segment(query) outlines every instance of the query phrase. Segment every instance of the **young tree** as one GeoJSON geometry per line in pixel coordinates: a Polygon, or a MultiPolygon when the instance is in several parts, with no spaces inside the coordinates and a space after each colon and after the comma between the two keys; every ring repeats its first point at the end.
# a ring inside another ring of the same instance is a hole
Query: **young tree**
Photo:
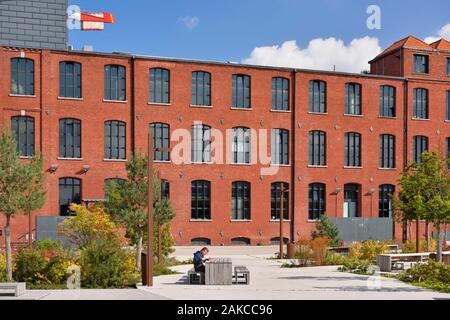
{"type": "Polygon", "coordinates": [[[412,165],[405,169],[400,179],[399,183],[402,189],[399,194],[398,204],[406,218],[419,217],[432,223],[437,233],[437,259],[439,262],[442,258],[442,235],[441,237],[442,226],[450,220],[450,184],[446,162],[442,160],[437,152],[429,153],[422,154],[422,163],[418,165],[412,165]]]}
{"type": "Polygon", "coordinates": [[[41,207],[45,200],[45,192],[42,190],[44,178],[44,174],[42,171],[42,161],[40,156],[36,156],[32,161],[24,163],[20,161],[20,158],[16,148],[16,143],[14,138],[8,130],[3,129],[0,134],[0,212],[5,216],[6,222],[5,231],[6,257],[7,263],[6,268],[8,281],[12,281],[11,233],[10,232],[11,218],[16,214],[26,214],[41,207]]]}
{"type": "MultiPolygon", "coordinates": [[[[104,203],[106,211],[119,224],[126,228],[127,236],[130,240],[132,244],[136,246],[136,269],[140,269],[142,248],[146,235],[148,221],[147,217],[148,195],[148,159],[140,153],[136,153],[126,165],[126,169],[128,173],[128,179],[122,184],[112,182],[106,186],[106,192],[108,196],[104,203]]],[[[167,198],[160,201],[160,180],[153,176],[154,190],[154,213],[153,217],[157,235],[160,235],[162,226],[172,220],[175,215],[167,198]]]]}

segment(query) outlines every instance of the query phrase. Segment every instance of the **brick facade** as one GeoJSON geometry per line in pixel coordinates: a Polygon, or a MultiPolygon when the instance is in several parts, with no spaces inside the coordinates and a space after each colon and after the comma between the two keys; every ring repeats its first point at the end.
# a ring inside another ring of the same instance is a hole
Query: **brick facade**
{"type": "MultiPolygon", "coordinates": [[[[395,185],[403,166],[412,159],[412,137],[419,134],[429,136],[429,150],[446,150],[445,139],[450,136],[449,122],[445,121],[446,91],[450,89],[449,79],[445,74],[444,58],[450,51],[437,51],[430,56],[430,74],[424,79],[411,75],[411,49],[404,48],[403,59],[392,58],[392,54],[388,52],[372,61],[372,74],[353,74],[281,68],[255,67],[242,65],[85,52],[34,50],[2,48],[0,52],[0,88],[10,88],[10,60],[14,57],[26,57],[35,61],[35,96],[23,97],[11,96],[8,89],[0,91],[0,125],[11,126],[11,116],[27,114],[35,119],[35,147],[43,154],[45,171],[55,164],[59,166],[55,173],[47,172],[48,199],[44,207],[36,215],[58,215],[58,181],[64,177],[74,177],[82,180],[82,199],[101,199],[104,195],[104,179],[125,177],[124,161],[104,160],[104,122],[108,120],[120,120],[126,123],[126,152],[128,160],[134,150],[146,151],[149,124],[156,122],[169,123],[171,133],[178,128],[190,131],[194,122],[201,122],[219,130],[225,138],[227,129],[240,126],[269,130],[268,145],[270,150],[270,129],[283,128],[290,132],[290,164],[281,167],[276,175],[261,175],[261,168],[268,167],[258,163],[250,165],[216,164],[175,164],[168,162],[156,162],[155,167],[170,184],[170,196],[177,215],[172,224],[172,233],[177,244],[186,245],[196,238],[209,238],[214,245],[227,245],[237,238],[249,238],[252,244],[266,244],[279,235],[279,223],[271,220],[271,183],[284,181],[290,185],[290,215],[294,218],[286,222],[284,237],[297,239],[309,235],[316,223],[308,219],[308,186],[312,183],[323,183],[326,187],[326,214],[332,217],[343,217],[344,185],[350,183],[360,184],[360,216],[378,218],[378,187],[383,184],[395,185]],[[58,159],[59,120],[65,118],[77,118],[82,122],[82,159],[58,159]],[[82,64],[82,99],[59,99],[59,65],[60,61],[74,61],[82,64]],[[199,179],[211,181],[211,221],[191,221],[191,182],[199,179]],[[126,67],[126,100],[121,102],[105,101],[103,93],[104,67],[107,63],[126,67]],[[247,221],[235,221],[231,219],[232,185],[233,181],[248,181],[251,185],[251,219],[247,221]],[[170,69],[170,104],[149,104],[149,69],[154,67],[170,69]],[[208,71],[211,75],[211,107],[191,106],[191,77],[193,71],[208,71]],[[320,130],[327,133],[327,165],[322,167],[308,166],[308,139],[310,130],[320,130]],[[251,110],[237,110],[232,108],[232,74],[245,74],[251,77],[251,110]],[[362,165],[357,168],[344,167],[344,137],[346,132],[357,132],[362,136],[362,165]],[[289,78],[290,111],[282,112],[271,110],[273,77],[289,78]],[[309,80],[321,80],[327,83],[327,112],[323,114],[309,112],[309,80]],[[379,138],[382,133],[396,136],[395,169],[379,169],[379,138]],[[345,83],[359,83],[362,89],[362,114],[356,116],[344,115],[345,83]],[[412,89],[418,86],[429,89],[429,120],[412,120],[412,89]],[[388,118],[379,116],[381,85],[393,86],[396,91],[396,117],[388,118]],[[83,165],[90,165],[88,173],[82,173],[83,165]]],[[[13,241],[23,241],[28,227],[26,217],[16,216],[12,223],[13,241]]],[[[398,225],[395,235],[401,239],[402,231],[398,225]]],[[[226,156],[227,150],[225,145],[220,151],[226,156]]]]}

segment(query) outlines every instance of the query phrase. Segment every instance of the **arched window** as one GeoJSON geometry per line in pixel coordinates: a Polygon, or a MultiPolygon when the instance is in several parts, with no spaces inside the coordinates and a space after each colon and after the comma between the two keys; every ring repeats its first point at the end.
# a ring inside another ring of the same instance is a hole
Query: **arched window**
{"type": "Polygon", "coordinates": [[[314,183],[309,185],[309,209],[308,220],[319,220],[321,216],[325,214],[326,208],[326,188],[325,184],[319,183],[314,183]]]}
{"type": "Polygon", "coordinates": [[[155,148],[154,155],[154,161],[170,161],[170,151],[168,150],[170,146],[170,128],[168,124],[162,123],[150,123],[150,129],[152,133],[153,137],[153,147],[155,148]],[[156,150],[159,148],[166,149],[164,150],[156,150]]]}
{"type": "Polygon", "coordinates": [[[361,102],[361,96],[362,92],[361,85],[357,83],[347,83],[345,86],[345,114],[350,115],[361,115],[362,113],[361,102]]]}
{"type": "Polygon", "coordinates": [[[423,153],[428,151],[428,137],[424,136],[414,136],[413,139],[413,151],[412,149],[413,161],[417,164],[421,164],[422,162],[422,155],[423,153]]]}
{"type": "Polygon", "coordinates": [[[359,184],[345,184],[344,189],[344,218],[350,218],[359,217],[361,208],[360,201],[360,194],[361,196],[360,188],[361,188],[359,184]]]}
{"type": "Polygon", "coordinates": [[[379,186],[379,217],[382,218],[388,218],[392,217],[393,211],[393,196],[395,192],[395,186],[393,185],[388,184],[384,184],[379,186]]]}
{"type": "Polygon", "coordinates": [[[234,164],[250,164],[251,159],[250,158],[251,139],[250,134],[250,129],[245,127],[234,127],[233,130],[232,154],[232,160],[234,164]]]}
{"type": "Polygon", "coordinates": [[[428,90],[423,88],[415,88],[413,92],[413,117],[419,119],[428,119],[429,115],[428,106],[428,90]]]}
{"type": "Polygon", "coordinates": [[[81,90],[82,80],[82,71],[81,64],[76,62],[65,61],[59,63],[59,75],[60,87],[59,96],[66,98],[81,98],[82,94],[82,88],[81,90]]]}
{"type": "Polygon", "coordinates": [[[246,75],[238,74],[232,75],[232,108],[242,108],[247,109],[251,108],[250,84],[250,77],[246,75]]]}
{"type": "Polygon", "coordinates": [[[170,102],[170,71],[166,69],[160,68],[151,68],[150,71],[150,103],[154,103],[169,104],[170,102]]]}
{"type": "Polygon", "coordinates": [[[206,125],[198,124],[200,125],[193,125],[192,128],[191,154],[191,158],[193,163],[207,163],[211,162],[211,127],[206,125]]]}
{"type": "Polygon", "coordinates": [[[380,87],[380,116],[385,117],[395,117],[396,115],[396,90],[393,86],[384,85],[380,87]]]}
{"type": "Polygon", "coordinates": [[[242,181],[232,182],[232,220],[251,220],[251,194],[250,183],[242,181]]]}
{"type": "Polygon", "coordinates": [[[112,101],[126,101],[126,68],[122,66],[118,65],[105,65],[104,70],[104,99],[112,101]]]}
{"type": "Polygon", "coordinates": [[[353,132],[347,132],[349,133],[345,133],[345,166],[348,167],[361,167],[361,134],[353,132]]]}
{"type": "Polygon", "coordinates": [[[104,126],[105,144],[105,148],[104,153],[105,159],[118,160],[126,160],[126,124],[125,122],[113,120],[114,121],[106,121],[104,126]]]}
{"type": "Polygon", "coordinates": [[[380,135],[380,149],[379,162],[380,168],[389,168],[391,169],[396,167],[395,156],[395,152],[396,140],[394,135],[386,134],[382,134],[384,135],[380,135]]]}
{"type": "Polygon", "coordinates": [[[211,106],[211,74],[207,72],[201,71],[193,71],[192,74],[192,105],[199,106],[211,106]]]}
{"type": "Polygon", "coordinates": [[[12,121],[11,126],[12,132],[15,138],[17,145],[17,149],[19,156],[24,157],[33,157],[35,154],[35,129],[34,118],[26,116],[15,116],[10,120],[12,121]]]}
{"type": "Polygon", "coordinates": [[[191,193],[192,197],[191,206],[191,218],[194,220],[211,220],[211,185],[209,181],[201,180],[196,181],[192,181],[191,186],[191,193]]]}
{"type": "Polygon", "coordinates": [[[309,131],[309,165],[314,166],[327,166],[326,153],[326,133],[322,131],[309,131]]]}
{"type": "Polygon", "coordinates": [[[311,80],[309,83],[309,111],[316,113],[326,113],[327,111],[326,96],[327,98],[326,89],[326,82],[319,80],[311,80]]]}
{"type": "Polygon", "coordinates": [[[279,77],[273,77],[272,80],[272,110],[283,111],[289,111],[289,100],[290,102],[289,95],[290,89],[289,80],[285,78],[279,77]]]}
{"type": "Polygon", "coordinates": [[[60,209],[59,212],[61,216],[67,216],[71,215],[70,209],[70,205],[74,203],[75,204],[81,204],[81,180],[76,178],[60,178],[59,181],[59,205],[60,209]]]}
{"type": "Polygon", "coordinates": [[[76,119],[60,119],[59,122],[59,158],[81,158],[81,121],[76,119]]]}
{"type": "MultiPolygon", "coordinates": [[[[281,194],[282,190],[289,190],[289,184],[282,182],[276,182],[271,184],[271,220],[280,220],[281,202],[281,194]]],[[[289,218],[289,191],[285,191],[287,192],[283,192],[283,219],[288,220],[289,218]]]]}
{"type": "Polygon", "coordinates": [[[16,95],[35,95],[34,68],[34,61],[30,59],[24,58],[11,58],[11,94],[16,95]]]}
{"type": "Polygon", "coordinates": [[[277,165],[289,165],[289,131],[284,129],[272,129],[271,152],[272,164],[277,165]]]}

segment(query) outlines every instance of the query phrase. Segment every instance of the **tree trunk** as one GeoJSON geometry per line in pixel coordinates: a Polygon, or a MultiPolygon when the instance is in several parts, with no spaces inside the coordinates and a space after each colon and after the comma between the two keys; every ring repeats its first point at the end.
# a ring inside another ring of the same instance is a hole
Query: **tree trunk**
{"type": "Polygon", "coordinates": [[[28,241],[29,247],[31,250],[33,241],[32,238],[32,212],[30,212],[32,211],[28,212],[28,219],[29,226],[28,241]]]}
{"type": "Polygon", "coordinates": [[[11,246],[10,225],[10,216],[7,216],[6,219],[5,235],[6,253],[6,267],[7,279],[8,283],[13,281],[12,276],[12,257],[11,246]]]}
{"type": "Polygon", "coordinates": [[[425,226],[425,230],[426,246],[426,252],[430,252],[430,245],[429,228],[429,223],[430,222],[426,221],[425,226]]]}
{"type": "Polygon", "coordinates": [[[158,264],[161,264],[162,256],[162,236],[161,238],[162,232],[162,227],[159,221],[158,222],[158,264]]]}
{"type": "Polygon", "coordinates": [[[442,245],[441,228],[440,224],[438,224],[435,226],[437,233],[437,246],[436,257],[436,261],[441,262],[442,260],[442,245]]]}
{"type": "Polygon", "coordinates": [[[416,252],[419,253],[420,253],[420,233],[419,235],[420,220],[418,216],[416,219],[416,252]]]}
{"type": "Polygon", "coordinates": [[[139,235],[136,248],[136,263],[135,267],[136,271],[140,270],[141,264],[141,256],[142,250],[143,238],[142,231],[139,235]]]}

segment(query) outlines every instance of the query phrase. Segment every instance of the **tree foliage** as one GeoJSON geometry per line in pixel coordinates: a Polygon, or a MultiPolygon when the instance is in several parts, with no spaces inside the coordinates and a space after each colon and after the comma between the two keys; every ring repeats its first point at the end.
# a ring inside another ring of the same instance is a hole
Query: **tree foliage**
{"type": "Polygon", "coordinates": [[[326,237],[330,239],[330,245],[333,246],[337,246],[339,245],[341,241],[339,236],[339,232],[337,226],[331,223],[327,216],[325,214],[320,217],[320,219],[316,224],[316,230],[312,231],[311,235],[312,239],[326,237]]]}

